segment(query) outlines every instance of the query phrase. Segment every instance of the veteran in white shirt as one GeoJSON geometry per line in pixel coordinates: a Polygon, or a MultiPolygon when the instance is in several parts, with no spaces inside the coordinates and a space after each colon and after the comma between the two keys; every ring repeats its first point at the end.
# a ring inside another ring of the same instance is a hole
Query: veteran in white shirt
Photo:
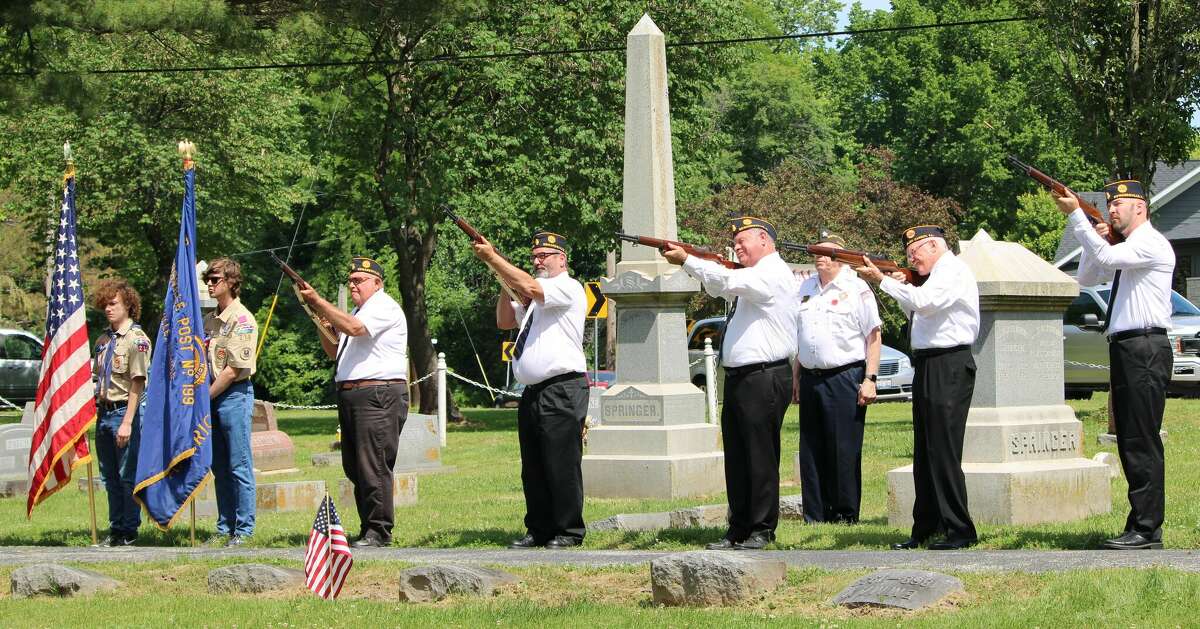
{"type": "Polygon", "coordinates": [[[511,301],[502,291],[497,303],[496,319],[499,329],[519,329],[515,341],[513,369],[517,381],[525,385],[518,409],[518,433],[521,457],[521,476],[526,505],[525,536],[508,545],[516,549],[542,546],[554,550],[581,545],[587,529],[583,518],[582,435],[589,394],[585,376],[586,362],[582,347],[586,310],[586,296],[582,285],[568,273],[567,239],[560,234],[541,230],[532,237],[531,254],[535,277],[501,257],[486,240],[474,244],[474,253],[497,273],[501,281],[522,298],[522,302],[511,301]]]}
{"type": "Polygon", "coordinates": [[[909,228],[902,234],[907,257],[916,277],[924,278],[919,286],[903,282],[900,272],[887,277],[867,259],[856,271],[896,300],[910,320],[914,368],[913,399],[914,456],[913,469],[916,496],[913,509],[914,521],[909,539],[892,545],[893,550],[918,548],[940,532],[945,537],[927,544],[933,550],[963,549],[977,542],[977,533],[969,513],[964,475],[961,466],[966,420],[973,394],[976,369],[971,350],[979,329],[979,301],[977,283],[969,268],[948,249],[943,229],[932,224],[909,228]]]}
{"type": "Polygon", "coordinates": [[[725,374],[721,420],[727,493],[730,513],[728,530],[722,539],[706,546],[710,549],[760,549],[773,542],[778,523],[780,432],[791,394],[791,360],[795,353],[796,336],[795,317],[798,284],[791,270],[775,250],[776,231],[770,223],[757,217],[732,218],[728,226],[738,263],[744,268],[730,269],[712,261],[689,255],[683,248],[669,246],[662,252],[665,258],[702,282],[709,295],[733,301],[720,347],[725,374]]]}
{"type": "MultiPolygon", "coordinates": [[[[793,373],[793,400],[799,404],[799,466],[804,520],[808,522],[856,523],[859,519],[861,496],[861,456],[865,427],[866,407],[875,400],[881,341],[878,306],[871,288],[846,265],[829,257],[814,256],[816,273],[801,283],[797,310],[798,350],[793,373]]],[[[819,246],[846,249],[845,241],[838,235],[821,232],[819,246]]]]}
{"type": "Polygon", "coordinates": [[[1115,273],[1105,323],[1109,347],[1111,404],[1115,422],[1119,455],[1128,484],[1128,497],[1131,507],[1122,536],[1105,541],[1104,548],[1123,550],[1161,548],[1165,501],[1165,461],[1160,432],[1165,405],[1166,390],[1172,374],[1173,354],[1167,337],[1171,312],[1171,287],[1175,258],[1170,242],[1149,222],[1147,201],[1140,181],[1119,179],[1104,186],[1111,225],[1099,220],[1093,228],[1072,192],[1056,197],[1057,206],[1068,216],[1068,229],[1073,231],[1082,248],[1077,278],[1081,285],[1100,283],[1115,273]]]}
{"type": "Polygon", "coordinates": [[[362,529],[353,545],[357,547],[389,546],[394,523],[393,472],[398,452],[398,441],[407,416],[409,401],[406,383],[408,366],[406,318],[400,305],[383,290],[383,267],[369,257],[354,257],[348,277],[350,296],[356,307],[352,313],[346,313],[323,298],[309,284],[299,288],[301,296],[338,340],[336,344],[319,334],[324,352],[335,361],[335,377],[343,470],[354,486],[354,495],[362,529]]]}

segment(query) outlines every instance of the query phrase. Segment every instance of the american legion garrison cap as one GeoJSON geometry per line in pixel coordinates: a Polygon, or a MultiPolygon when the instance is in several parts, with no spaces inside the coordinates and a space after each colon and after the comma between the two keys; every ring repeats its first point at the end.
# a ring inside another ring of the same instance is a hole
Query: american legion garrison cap
{"type": "Polygon", "coordinates": [[[547,231],[539,231],[533,235],[532,239],[531,248],[545,247],[555,249],[560,251],[566,254],[567,239],[563,236],[559,234],[547,231]]]}
{"type": "Polygon", "coordinates": [[[359,272],[371,274],[383,280],[383,269],[379,263],[370,258],[364,257],[353,257],[351,267],[349,273],[359,272]]]}
{"type": "Polygon", "coordinates": [[[818,234],[818,242],[826,242],[835,244],[839,247],[844,249],[846,246],[845,240],[840,236],[826,229],[821,229],[818,234]]]}
{"type": "Polygon", "coordinates": [[[918,225],[905,230],[902,239],[903,247],[906,248],[912,244],[933,237],[945,238],[945,232],[940,226],[934,225],[918,225]]]}
{"type": "Polygon", "coordinates": [[[1105,184],[1104,191],[1106,197],[1106,201],[1112,201],[1116,199],[1123,198],[1139,199],[1143,201],[1147,201],[1141,181],[1133,180],[1118,180],[1105,184]]]}
{"type": "Polygon", "coordinates": [[[775,227],[767,220],[751,216],[741,216],[739,217],[731,217],[728,224],[731,237],[745,230],[758,228],[765,230],[772,239],[777,239],[777,233],[775,227]]]}

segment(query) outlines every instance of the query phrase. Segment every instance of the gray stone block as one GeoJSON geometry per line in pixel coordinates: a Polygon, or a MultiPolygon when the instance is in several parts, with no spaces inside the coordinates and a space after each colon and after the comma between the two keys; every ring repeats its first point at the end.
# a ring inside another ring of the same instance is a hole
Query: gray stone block
{"type": "Polygon", "coordinates": [[[803,520],[804,516],[803,514],[802,497],[801,493],[792,495],[781,496],[779,502],[779,516],[782,519],[795,520],[803,520]]]}
{"type": "Polygon", "coordinates": [[[458,594],[474,596],[490,596],[494,594],[498,586],[518,581],[516,576],[502,571],[481,567],[452,565],[417,567],[400,572],[399,600],[409,602],[436,602],[451,594],[458,594]]]}
{"type": "Polygon", "coordinates": [[[671,528],[721,527],[726,527],[728,519],[728,505],[720,505],[705,505],[675,510],[669,513],[670,524],[671,528]]]}
{"type": "Polygon", "coordinates": [[[0,478],[0,498],[4,498],[27,495],[30,483],[28,478],[24,476],[14,476],[12,477],[0,478]]]}
{"type": "Polygon", "coordinates": [[[888,569],[875,572],[859,579],[843,590],[830,601],[831,604],[849,607],[856,607],[865,605],[900,608],[914,610],[938,603],[950,594],[965,591],[962,582],[957,578],[939,573],[917,570],[888,569]]]}
{"type": "Polygon", "coordinates": [[[622,531],[655,531],[671,527],[671,514],[664,512],[656,513],[626,514],[619,514],[588,524],[588,530],[599,531],[611,530],[622,531]]]}
{"type": "Polygon", "coordinates": [[[726,551],[694,551],[665,556],[651,561],[652,596],[654,603],[671,606],[708,606],[737,604],[773,590],[783,583],[786,575],[786,562],[760,556],[726,551]]]}
{"type": "Polygon", "coordinates": [[[295,569],[262,564],[236,564],[215,569],[209,572],[207,579],[209,593],[257,593],[303,586],[305,579],[303,571],[295,569]]]}
{"type": "Polygon", "coordinates": [[[11,576],[11,593],[14,598],[22,598],[36,596],[54,596],[61,597],[84,596],[116,590],[122,583],[99,573],[83,569],[53,564],[36,564],[16,569],[11,576]]]}
{"type": "Polygon", "coordinates": [[[1107,465],[1110,470],[1110,478],[1118,478],[1123,476],[1123,470],[1118,456],[1112,453],[1106,452],[1099,452],[1093,458],[1094,461],[1107,465]]]}

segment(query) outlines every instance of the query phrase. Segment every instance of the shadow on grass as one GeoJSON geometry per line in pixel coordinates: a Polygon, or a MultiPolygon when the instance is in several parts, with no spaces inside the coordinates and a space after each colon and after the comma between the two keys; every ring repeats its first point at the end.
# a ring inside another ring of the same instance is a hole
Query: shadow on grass
{"type": "MultiPolygon", "coordinates": [[[[0,535],[0,546],[77,547],[92,545],[90,527],[52,529],[39,531],[34,536],[16,535],[12,534],[0,535]]],[[[186,526],[177,526],[167,531],[163,531],[143,525],[138,532],[138,539],[135,545],[141,547],[187,547],[191,546],[190,529],[186,526]]],[[[199,546],[215,535],[214,531],[197,527],[195,540],[199,546]]],[[[107,530],[98,522],[98,541],[102,541],[107,536],[107,530]]]]}
{"type": "Polygon", "coordinates": [[[439,531],[419,539],[412,545],[419,547],[465,547],[494,546],[507,547],[509,543],[521,537],[524,533],[515,529],[488,528],[479,530],[469,529],[451,529],[439,531]]]}

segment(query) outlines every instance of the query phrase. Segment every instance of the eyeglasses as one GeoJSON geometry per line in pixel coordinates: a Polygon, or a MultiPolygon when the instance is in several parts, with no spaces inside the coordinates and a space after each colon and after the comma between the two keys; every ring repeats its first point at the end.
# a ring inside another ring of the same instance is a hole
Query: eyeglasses
{"type": "Polygon", "coordinates": [[[350,286],[356,286],[371,279],[370,277],[358,277],[356,278],[352,277],[348,279],[347,284],[350,286]]]}
{"type": "Polygon", "coordinates": [[[225,278],[222,276],[209,276],[204,279],[206,284],[211,285],[216,285],[221,283],[225,278]]]}
{"type": "Polygon", "coordinates": [[[932,239],[928,239],[923,243],[914,248],[910,251],[906,253],[906,258],[910,261],[914,260],[919,251],[926,246],[935,244],[935,241],[932,239]]]}
{"type": "Polygon", "coordinates": [[[550,257],[557,255],[561,255],[561,252],[555,252],[551,253],[535,253],[530,256],[535,261],[540,262],[545,260],[550,257]]]}

